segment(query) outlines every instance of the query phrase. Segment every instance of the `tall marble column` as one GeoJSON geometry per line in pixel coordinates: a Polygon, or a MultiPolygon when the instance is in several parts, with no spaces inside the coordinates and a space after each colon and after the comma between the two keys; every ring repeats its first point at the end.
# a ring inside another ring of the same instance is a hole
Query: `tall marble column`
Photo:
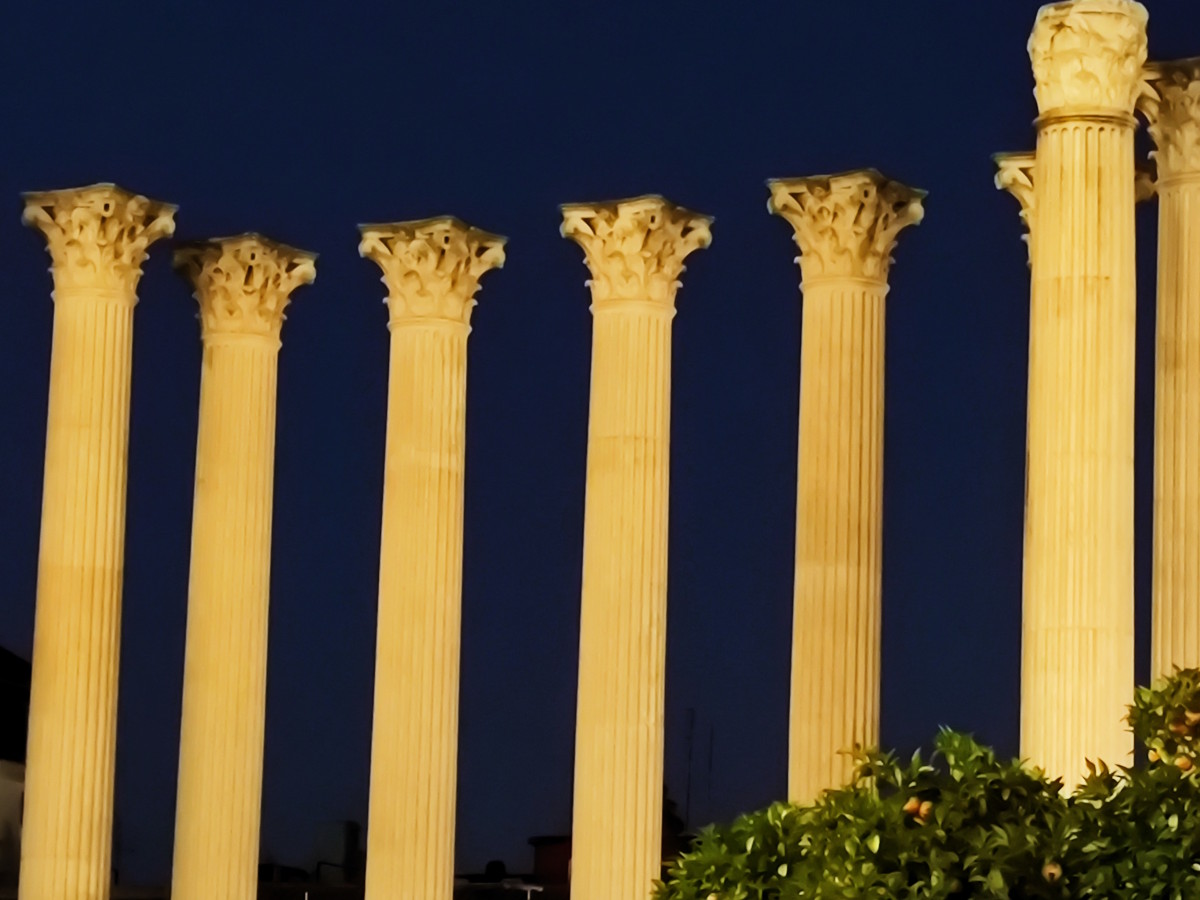
{"type": "Polygon", "coordinates": [[[882,526],[885,310],[891,252],[901,229],[922,221],[922,193],[869,169],[830,176],[772,180],[768,208],[793,226],[803,290],[795,582],[789,741],[789,800],[810,804],[825,790],[843,786],[854,772],[853,746],[878,746],[881,656],[882,526]]]}
{"type": "Polygon", "coordinates": [[[20,900],[103,900],[109,895],[125,515],[133,312],[141,269],[151,243],[174,232],[174,208],[104,183],[83,188],[25,195],[24,220],[44,233],[52,260],[54,315],[22,838],[20,900]]]}
{"type": "Polygon", "coordinates": [[[1133,742],[1122,720],[1134,683],[1133,511],[1134,365],[1136,321],[1133,111],[1146,54],[1146,10],[1129,0],[1074,0],[1041,9],[1029,43],[1040,115],[1032,186],[1035,223],[1031,236],[1032,287],[1029,361],[1022,679],[1021,755],[1071,785],[1083,776],[1086,758],[1116,765],[1129,762],[1133,742]]]}
{"type": "Polygon", "coordinates": [[[276,405],[277,364],[284,310],[294,289],[315,279],[314,255],[249,234],[186,245],[175,252],[174,264],[193,286],[199,305],[203,348],[174,855],[172,900],[252,900],[256,898],[264,734],[276,405]]]}
{"type": "Polygon", "coordinates": [[[586,485],[573,821],[572,900],[638,900],[649,896],[653,880],[661,874],[670,404],[672,319],[685,256],[710,244],[710,219],[653,196],[596,204],[564,205],[561,233],[581,245],[589,269],[594,321],[586,485]]]}
{"type": "Polygon", "coordinates": [[[1147,67],[1148,88],[1139,102],[1155,144],[1159,206],[1153,561],[1152,677],[1168,674],[1176,667],[1200,667],[1200,400],[1200,196],[1200,58],[1153,64],[1147,67]]]}
{"type": "Polygon", "coordinates": [[[450,900],[453,891],[465,450],[466,354],[471,312],[482,274],[504,263],[504,240],[449,217],[362,227],[361,255],[380,265],[389,294],[390,361],[366,877],[366,900],[450,900]]]}

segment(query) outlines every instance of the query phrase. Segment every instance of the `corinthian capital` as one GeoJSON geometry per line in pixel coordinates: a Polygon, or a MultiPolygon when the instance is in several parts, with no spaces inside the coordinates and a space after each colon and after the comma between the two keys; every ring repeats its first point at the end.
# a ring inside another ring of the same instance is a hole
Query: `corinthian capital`
{"type": "Polygon", "coordinates": [[[891,180],[870,169],[833,175],[770,180],[768,210],[784,218],[794,228],[794,239],[800,251],[799,263],[804,281],[830,277],[854,277],[886,282],[897,235],[901,230],[922,220],[924,192],[891,180]]]}
{"type": "Polygon", "coordinates": [[[148,245],[173,233],[176,207],[150,200],[111,184],[96,184],[81,188],[24,194],[23,222],[41,230],[47,239],[56,291],[90,290],[131,296],[135,294],[148,245]]]}
{"type": "Polygon", "coordinates": [[[383,271],[382,281],[387,287],[391,322],[422,319],[444,320],[468,325],[481,277],[486,271],[503,266],[505,238],[471,227],[452,216],[415,221],[361,226],[360,255],[374,261],[383,271]]]}
{"type": "Polygon", "coordinates": [[[1148,17],[1145,7],[1131,0],[1071,0],[1041,7],[1028,44],[1035,80],[1035,96],[1043,119],[1083,114],[1132,115],[1142,82],[1142,71],[1147,55],[1146,29],[1148,17]]]}
{"type": "Polygon", "coordinates": [[[651,302],[672,310],[681,274],[686,270],[683,261],[691,252],[711,244],[711,218],[682,208],[658,196],[644,196],[611,202],[568,204],[561,207],[563,218],[560,233],[581,246],[592,277],[589,282],[594,304],[599,305],[615,301],[651,302]]]}
{"type": "Polygon", "coordinates": [[[1146,87],[1139,99],[1139,109],[1147,118],[1149,132],[1157,148],[1153,155],[1156,160],[1159,178],[1166,180],[1183,175],[1200,175],[1200,57],[1169,62],[1153,63],[1145,67],[1146,87]]]}
{"type": "Polygon", "coordinates": [[[252,233],[185,244],[174,255],[174,265],[194,286],[194,295],[199,303],[203,337],[207,339],[225,335],[243,335],[265,337],[278,341],[286,307],[295,288],[314,281],[316,255],[275,242],[252,233]]]}

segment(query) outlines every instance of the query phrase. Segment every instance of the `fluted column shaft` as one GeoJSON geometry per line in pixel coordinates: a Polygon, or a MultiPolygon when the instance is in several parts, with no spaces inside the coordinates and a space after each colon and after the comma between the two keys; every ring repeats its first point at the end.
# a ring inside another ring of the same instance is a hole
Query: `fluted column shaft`
{"type": "Polygon", "coordinates": [[[1195,249],[1200,246],[1200,58],[1152,65],[1147,70],[1149,86],[1142,103],[1157,150],[1159,213],[1155,431],[1155,482],[1154,493],[1152,677],[1170,674],[1174,667],[1200,667],[1200,260],[1195,249]]]}
{"type": "Polygon", "coordinates": [[[644,897],[659,872],[662,856],[663,779],[671,345],[671,309],[609,307],[594,310],[587,468],[575,766],[572,889],[587,896],[644,897]]]}
{"type": "Polygon", "coordinates": [[[1200,667],[1200,261],[1195,248],[1200,247],[1200,177],[1159,187],[1159,248],[1156,377],[1152,668],[1155,677],[1168,674],[1176,667],[1200,667]]]}
{"type": "Polygon", "coordinates": [[[381,571],[371,776],[371,823],[368,832],[368,896],[373,897],[449,898],[453,880],[465,449],[466,326],[458,323],[392,325],[381,571]],[[387,822],[404,823],[404,834],[388,834],[387,822]]]}
{"type": "Polygon", "coordinates": [[[1027,485],[1023,613],[1021,755],[1070,785],[1083,776],[1085,759],[1126,764],[1133,746],[1122,717],[1132,697],[1134,673],[1133,514],[1134,366],[1136,323],[1133,120],[1131,114],[1145,48],[1145,10],[1124,0],[1078,0],[1043,9],[1030,42],[1041,111],[1033,182],[1032,275],[1027,439],[1027,485]]]}
{"type": "Polygon", "coordinates": [[[280,326],[290,290],[314,277],[311,256],[247,235],[180,248],[174,261],[194,285],[201,308],[203,351],[200,397],[172,890],[173,900],[254,900],[257,893],[265,712],[277,376],[280,326]]]}
{"type": "Polygon", "coordinates": [[[656,198],[637,198],[612,204],[564,206],[563,234],[581,244],[592,272],[593,338],[586,483],[573,819],[572,896],[577,900],[647,897],[662,865],[662,835],[671,357],[671,326],[677,280],[686,254],[709,243],[708,220],[656,198]]]}
{"type": "Polygon", "coordinates": [[[55,306],[49,388],[46,450],[21,851],[20,900],[105,900],[111,881],[111,851],[131,369],[133,312],[140,269],[148,243],[171,232],[173,209],[106,185],[27,197],[26,219],[46,234],[54,264],[55,306]]]}
{"type": "Polygon", "coordinates": [[[257,882],[265,709],[271,522],[275,428],[276,348],[242,342],[205,343],[201,381],[193,529],[172,891],[173,898],[254,898],[257,882]]]}
{"type": "Polygon", "coordinates": [[[1124,764],[1133,746],[1121,718],[1133,689],[1133,445],[1136,314],[1134,272],[1134,199],[1128,185],[1133,163],[1133,128],[1115,124],[1079,122],[1044,127],[1039,137],[1035,185],[1038,220],[1033,232],[1024,612],[1022,663],[1022,754],[1055,776],[1080,777],[1085,757],[1124,764]]]}
{"type": "Polygon", "coordinates": [[[46,461],[33,658],[37,661],[31,687],[20,888],[22,897],[107,897],[110,871],[123,564],[132,333],[134,296],[78,291],[56,296],[50,381],[46,461]]]}
{"type": "Polygon", "coordinates": [[[922,219],[922,194],[867,169],[833,176],[772,181],[769,208],[793,225],[804,280],[803,293],[794,614],[789,729],[789,800],[810,804],[822,791],[846,784],[854,770],[853,748],[878,746],[881,667],[884,361],[885,300],[891,251],[899,230],[922,219]]]}
{"type": "Polygon", "coordinates": [[[882,532],[885,284],[805,284],[802,332],[795,588],[789,739],[789,799],[811,803],[823,790],[846,784],[853,771],[852,746],[878,746],[881,654],[882,532]]]}
{"type": "Polygon", "coordinates": [[[448,219],[365,227],[361,252],[381,265],[390,293],[390,359],[367,859],[366,896],[370,900],[450,900],[453,891],[465,453],[467,344],[470,311],[480,274],[503,262],[502,240],[448,219]]]}

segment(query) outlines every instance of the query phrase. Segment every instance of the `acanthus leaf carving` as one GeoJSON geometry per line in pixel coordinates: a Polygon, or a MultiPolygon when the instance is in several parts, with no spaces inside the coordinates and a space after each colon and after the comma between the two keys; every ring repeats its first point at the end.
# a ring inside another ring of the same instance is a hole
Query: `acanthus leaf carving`
{"type": "Polygon", "coordinates": [[[691,252],[710,246],[712,218],[680,207],[659,196],[644,196],[610,202],[569,204],[562,207],[563,222],[560,228],[561,235],[576,242],[582,249],[592,278],[588,281],[594,304],[600,305],[615,301],[651,302],[673,310],[680,277],[685,270],[684,260],[691,252]]]}
{"type": "Polygon", "coordinates": [[[447,216],[414,221],[360,226],[362,237],[359,248],[360,255],[375,262],[383,272],[382,281],[389,289],[388,302],[391,320],[433,319],[469,324],[481,276],[490,269],[502,267],[505,260],[505,238],[472,227],[453,217],[447,216]]]}
{"type": "Polygon", "coordinates": [[[186,244],[176,250],[173,264],[194,286],[194,295],[199,304],[203,336],[236,335],[259,336],[278,340],[292,292],[301,285],[312,283],[315,278],[315,254],[275,242],[256,234],[250,233],[186,244]]]}
{"type": "Polygon", "coordinates": [[[150,243],[173,234],[176,207],[132,193],[112,184],[102,183],[81,188],[24,194],[23,222],[40,230],[44,234],[51,259],[56,292],[84,290],[135,296],[150,243]]]}
{"type": "Polygon", "coordinates": [[[1149,64],[1145,71],[1145,87],[1139,98],[1138,108],[1147,119],[1149,133],[1157,149],[1151,154],[1156,162],[1159,178],[1169,179],[1183,175],[1200,175],[1200,57],[1181,60],[1149,64]]]}
{"type": "Polygon", "coordinates": [[[1143,66],[1147,57],[1147,11],[1141,4],[1130,0],[1071,0],[1041,7],[1028,44],[1035,80],[1035,97],[1042,116],[1105,111],[1131,116],[1141,88],[1143,66]]]}
{"type": "Polygon", "coordinates": [[[865,278],[886,282],[897,237],[901,230],[922,220],[924,191],[908,187],[868,169],[834,175],[770,180],[768,210],[786,220],[793,228],[795,241],[800,251],[798,260],[804,280],[837,277],[865,278]]]}

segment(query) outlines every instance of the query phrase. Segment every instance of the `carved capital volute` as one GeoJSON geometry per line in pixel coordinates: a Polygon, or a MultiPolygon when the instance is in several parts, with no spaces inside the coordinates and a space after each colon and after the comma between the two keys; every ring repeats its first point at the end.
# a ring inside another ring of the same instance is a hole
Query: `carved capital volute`
{"type": "Polygon", "coordinates": [[[1035,95],[1042,121],[1091,115],[1114,116],[1130,123],[1136,100],[1142,89],[1142,70],[1147,57],[1146,29],[1148,17],[1145,7],[1131,0],[1071,0],[1041,7],[1028,44],[1035,81],[1035,95]]]}
{"type": "Polygon", "coordinates": [[[468,326],[481,276],[490,269],[503,267],[505,238],[472,227],[453,217],[439,217],[415,221],[361,226],[360,255],[374,261],[383,271],[382,281],[387,287],[391,326],[416,321],[442,321],[468,326]]]}
{"type": "Polygon", "coordinates": [[[1034,196],[1033,179],[1037,155],[1033,152],[996,153],[993,158],[997,168],[995,184],[998,189],[1006,191],[1016,198],[1020,206],[1020,219],[1028,231],[1032,231],[1034,204],[1034,196]]]}
{"type": "Polygon", "coordinates": [[[922,221],[924,192],[891,180],[872,170],[859,170],[835,175],[770,180],[768,210],[784,218],[792,227],[800,255],[797,259],[805,282],[828,278],[861,278],[886,283],[897,234],[906,227],[922,221]]]}
{"type": "Polygon", "coordinates": [[[24,194],[23,222],[40,230],[46,237],[57,297],[78,292],[113,295],[134,300],[148,246],[155,241],[173,234],[176,207],[147,199],[111,184],[97,184],[81,188],[24,194]]]}
{"type": "Polygon", "coordinates": [[[1146,83],[1137,105],[1148,121],[1148,130],[1157,148],[1152,154],[1157,164],[1158,176],[1161,181],[1169,181],[1174,178],[1200,175],[1200,57],[1182,60],[1150,64],[1145,71],[1146,83]]]}
{"type": "Polygon", "coordinates": [[[1026,230],[1021,240],[1028,246],[1031,260],[1032,254],[1031,236],[1033,225],[1034,199],[1035,194],[1033,185],[1036,157],[1034,152],[997,153],[992,157],[997,167],[995,184],[998,189],[1006,191],[1017,199],[1020,206],[1020,219],[1026,230]]]}
{"type": "Polygon", "coordinates": [[[580,245],[592,277],[588,280],[595,309],[618,303],[649,304],[672,313],[681,274],[685,271],[684,260],[689,254],[710,244],[712,218],[682,208],[659,196],[644,196],[610,202],[569,204],[561,207],[563,218],[560,233],[580,245]]]}
{"type": "Polygon", "coordinates": [[[293,248],[252,233],[185,244],[176,250],[173,261],[176,268],[194,287],[194,295],[199,303],[203,339],[208,342],[234,336],[261,337],[278,343],[286,306],[294,289],[315,280],[315,254],[293,248]]]}

